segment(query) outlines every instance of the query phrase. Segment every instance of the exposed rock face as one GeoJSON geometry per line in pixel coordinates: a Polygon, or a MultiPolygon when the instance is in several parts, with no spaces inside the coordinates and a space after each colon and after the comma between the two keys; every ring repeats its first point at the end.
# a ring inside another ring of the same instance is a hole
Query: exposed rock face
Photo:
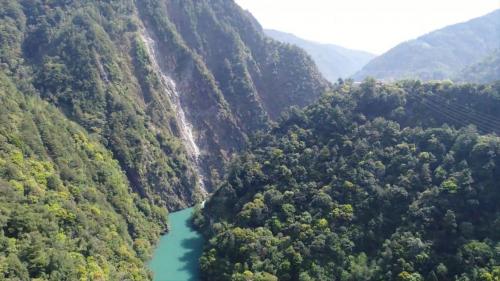
{"type": "Polygon", "coordinates": [[[84,2],[53,1],[48,4],[42,1],[31,0],[14,2],[1,13],[4,22],[12,22],[12,27],[3,38],[13,38],[2,42],[11,44],[12,53],[2,53],[2,62],[12,75],[25,75],[41,97],[55,105],[70,119],[83,126],[88,132],[97,136],[119,162],[135,191],[155,204],[166,206],[171,210],[182,208],[200,200],[205,190],[211,191],[220,174],[224,163],[232,154],[245,146],[249,134],[265,127],[290,105],[307,105],[328,88],[328,84],[319,73],[311,59],[300,49],[281,44],[266,37],[256,20],[230,0],[198,1],[190,0],[92,1],[84,2]]]}
{"type": "Polygon", "coordinates": [[[262,29],[251,16],[243,11],[232,1],[168,1],[150,3],[141,7],[140,12],[146,29],[152,33],[158,46],[161,68],[170,74],[177,83],[180,94],[180,101],[196,133],[196,142],[200,147],[199,163],[208,189],[212,189],[211,176],[214,171],[220,171],[222,165],[234,151],[245,145],[247,134],[266,127],[270,119],[276,118],[287,107],[293,105],[305,105],[313,100],[326,89],[327,84],[320,75],[311,59],[298,49],[270,40],[263,34],[262,29]]]}

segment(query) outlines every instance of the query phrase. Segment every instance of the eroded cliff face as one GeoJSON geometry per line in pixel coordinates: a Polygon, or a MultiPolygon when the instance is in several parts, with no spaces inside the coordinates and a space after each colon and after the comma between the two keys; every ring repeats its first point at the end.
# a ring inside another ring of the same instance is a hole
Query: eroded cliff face
{"type": "MultiPolygon", "coordinates": [[[[162,94],[168,98],[169,104],[175,116],[175,125],[178,130],[177,135],[181,140],[184,148],[196,172],[197,184],[202,196],[206,196],[207,192],[205,186],[205,177],[201,165],[201,151],[197,143],[197,141],[193,131],[193,126],[190,120],[187,119],[183,104],[181,103],[180,94],[175,83],[165,70],[159,63],[160,55],[157,42],[151,36],[151,35],[147,29],[143,29],[141,32],[141,38],[146,47],[147,53],[149,57],[152,68],[155,71],[159,78],[159,85],[162,90],[162,94]]],[[[163,110],[167,111],[168,109],[163,105],[163,110]]]]}
{"type": "Polygon", "coordinates": [[[254,19],[230,0],[200,1],[183,0],[97,1],[58,1],[20,0],[2,10],[2,22],[11,23],[2,42],[10,52],[1,53],[2,67],[9,75],[24,78],[32,88],[32,92],[55,105],[70,119],[81,125],[111,151],[128,178],[134,191],[154,204],[176,210],[193,204],[214,188],[225,162],[235,152],[244,147],[250,134],[269,125],[287,106],[308,104],[329,87],[308,56],[300,50],[268,39],[254,19]]]}
{"type": "Polygon", "coordinates": [[[266,121],[268,117],[276,118],[286,108],[292,105],[304,105],[309,103],[322,93],[327,85],[310,58],[302,50],[286,44],[282,44],[265,36],[261,27],[258,23],[248,12],[244,11],[231,0],[194,1],[168,0],[166,4],[168,17],[182,36],[186,45],[201,57],[207,68],[211,72],[230,107],[233,112],[239,126],[245,130],[252,130],[261,127],[261,123],[266,121]]]}
{"type": "Polygon", "coordinates": [[[307,56],[299,50],[267,40],[253,19],[230,1],[111,0],[107,1],[29,0],[0,0],[0,113],[0,201],[0,212],[4,218],[0,224],[0,245],[8,245],[0,254],[0,268],[17,268],[0,276],[22,280],[40,279],[151,280],[145,264],[157,239],[166,229],[165,210],[178,210],[199,202],[213,189],[222,173],[223,164],[236,152],[245,147],[249,135],[261,128],[265,128],[287,105],[302,105],[318,96],[327,86],[307,56]]]}
{"type": "Polygon", "coordinates": [[[285,108],[294,105],[302,106],[309,103],[327,89],[327,83],[319,73],[311,60],[302,50],[273,41],[265,36],[260,26],[251,15],[244,11],[232,1],[174,1],[151,1],[138,7],[145,29],[152,33],[159,48],[159,54],[164,70],[170,74],[177,83],[181,102],[197,136],[196,141],[200,147],[200,166],[205,179],[207,190],[212,190],[223,163],[236,151],[245,145],[248,134],[267,127],[272,119],[276,119],[285,108]]]}

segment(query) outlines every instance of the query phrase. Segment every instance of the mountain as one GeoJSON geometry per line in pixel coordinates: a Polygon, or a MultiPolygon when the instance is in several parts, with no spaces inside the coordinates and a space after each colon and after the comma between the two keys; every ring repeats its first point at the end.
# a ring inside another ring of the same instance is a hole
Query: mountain
{"type": "Polygon", "coordinates": [[[359,87],[340,81],[334,85],[323,78],[310,56],[303,49],[268,38],[256,20],[231,0],[114,0],[103,1],[31,0],[0,0],[0,280],[98,280],[152,280],[147,264],[160,235],[169,231],[167,213],[195,205],[214,193],[204,212],[197,215],[196,224],[203,228],[208,244],[200,266],[207,280],[285,280],[330,280],[332,275],[349,281],[376,276],[378,280],[421,280],[424,273],[429,280],[475,279],[495,280],[498,276],[498,191],[498,137],[488,133],[499,133],[498,85],[460,85],[404,81],[396,84],[382,84],[369,79],[359,87]]]}
{"type": "Polygon", "coordinates": [[[472,65],[466,67],[462,70],[455,76],[454,80],[464,82],[489,83],[500,80],[500,49],[498,49],[481,61],[472,65]]]}
{"type": "Polygon", "coordinates": [[[290,110],[276,127],[255,137],[248,150],[233,161],[228,169],[227,177],[194,220],[203,232],[208,242],[201,258],[202,280],[367,280],[409,281],[414,280],[494,280],[500,275],[498,268],[500,233],[499,181],[500,177],[500,111],[499,85],[455,85],[451,83],[425,83],[410,81],[388,84],[367,80],[358,87],[349,83],[341,84],[314,104],[302,110],[297,108],[290,110]]]}
{"type": "Polygon", "coordinates": [[[321,76],[308,56],[298,48],[269,40],[255,20],[232,1],[225,0],[209,1],[150,0],[105,3],[92,1],[81,4],[64,1],[54,1],[46,5],[42,0],[24,1],[7,1],[2,7],[2,66],[13,76],[26,76],[43,99],[55,105],[70,119],[81,125],[89,132],[100,136],[103,144],[111,150],[137,192],[143,196],[174,209],[186,206],[196,201],[203,187],[210,191],[212,175],[219,173],[224,161],[233,153],[245,145],[248,133],[267,126],[282,110],[291,105],[305,106],[327,89],[328,84],[321,76]]]}
{"type": "Polygon", "coordinates": [[[484,59],[500,46],[500,9],[483,16],[463,23],[452,25],[425,35],[410,41],[402,43],[380,56],[374,59],[353,76],[355,80],[361,80],[365,77],[370,76],[378,79],[391,80],[410,78],[416,78],[424,80],[432,80],[451,79],[461,70],[468,66],[479,62],[484,59]]]}
{"type": "Polygon", "coordinates": [[[336,82],[340,78],[347,78],[354,74],[375,57],[375,55],[362,51],[348,49],[343,47],[331,44],[322,44],[302,39],[292,34],[282,32],[274,30],[266,29],[265,33],[269,36],[281,42],[292,44],[304,49],[313,59],[324,76],[331,82],[336,82]]]}
{"type": "Polygon", "coordinates": [[[129,181],[110,151],[101,144],[98,137],[90,134],[82,127],[66,118],[56,107],[41,99],[28,83],[10,78],[0,70],[0,269],[0,279],[5,280],[147,280],[150,276],[144,265],[150,254],[151,248],[156,242],[166,226],[166,209],[155,205],[131,191],[129,181]]]}
{"type": "Polygon", "coordinates": [[[265,127],[286,108],[292,105],[304,106],[317,98],[329,85],[322,77],[309,57],[300,49],[275,42],[268,39],[254,18],[230,0],[202,1],[185,1],[175,0],[167,1],[151,0],[136,6],[143,26],[138,28],[140,36],[148,46],[150,58],[158,65],[157,69],[173,81],[176,86],[176,95],[180,100],[176,108],[184,111],[188,127],[192,127],[192,137],[190,143],[199,147],[199,153],[193,157],[206,189],[210,191],[214,181],[218,180],[216,175],[222,173],[223,164],[235,152],[245,146],[248,134],[265,127]]]}
{"type": "Polygon", "coordinates": [[[160,234],[166,231],[166,210],[177,210],[201,201],[221,178],[225,162],[247,145],[247,140],[256,130],[270,127],[284,109],[292,105],[303,106],[311,103],[330,87],[307,54],[298,48],[268,39],[254,18],[230,0],[53,1],[33,0],[2,0],[0,8],[0,108],[2,121],[0,125],[0,279],[13,280],[151,280],[145,265],[160,234]]]}

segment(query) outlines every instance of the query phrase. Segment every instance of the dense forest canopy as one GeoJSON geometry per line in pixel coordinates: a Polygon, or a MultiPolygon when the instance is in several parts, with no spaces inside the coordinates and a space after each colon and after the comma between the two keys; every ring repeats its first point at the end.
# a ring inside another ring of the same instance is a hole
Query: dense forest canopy
{"type": "MultiPolygon", "coordinates": [[[[194,221],[208,240],[200,265],[205,281],[237,280],[413,280],[498,281],[500,277],[500,218],[498,184],[500,180],[500,84],[455,84],[448,82],[399,81],[388,85],[369,78],[360,85],[340,80],[335,86],[323,79],[311,57],[299,48],[267,38],[258,22],[232,0],[114,0],[104,1],[32,0],[0,0],[0,280],[152,280],[147,263],[161,234],[167,232],[167,212],[191,206],[204,199],[204,188],[215,193],[202,212],[198,212],[194,221]],[[199,151],[199,159],[186,145],[186,129],[199,151]]],[[[463,73],[478,82],[489,82],[497,73],[498,49],[463,73]]]]}
{"type": "Polygon", "coordinates": [[[256,136],[250,149],[235,160],[229,168],[227,178],[195,220],[210,240],[200,261],[205,280],[482,280],[497,280],[500,276],[500,216],[498,184],[500,180],[500,139],[492,132],[499,127],[485,128],[481,122],[473,126],[476,116],[499,121],[500,85],[478,86],[406,81],[388,85],[369,80],[358,86],[342,82],[334,92],[327,94],[317,103],[303,110],[291,109],[271,133],[256,136]],[[471,119],[457,119],[447,108],[456,101],[466,107],[471,119]],[[442,101],[440,111],[428,104],[430,99],[442,101]],[[491,105],[491,112],[482,103],[491,105]]]}
{"type": "Polygon", "coordinates": [[[152,248],[166,225],[166,210],[153,205],[133,193],[127,179],[116,160],[93,136],[89,136],[81,127],[68,120],[54,107],[35,96],[23,95],[9,78],[0,72],[0,183],[0,280],[147,280],[149,275],[143,264],[150,256],[152,248]]]}
{"type": "Polygon", "coordinates": [[[166,231],[166,210],[178,210],[202,201],[202,182],[208,190],[220,178],[225,161],[246,144],[247,134],[265,127],[289,105],[307,105],[330,85],[320,75],[311,59],[302,50],[266,38],[258,23],[232,1],[140,0],[84,1],[0,0],[0,194],[0,280],[151,280],[146,263],[161,233],[166,231]],[[199,164],[186,148],[179,121],[179,108],[168,95],[180,95],[180,102],[202,155],[199,164]],[[151,37],[153,48],[147,44],[146,36],[151,37]]]}

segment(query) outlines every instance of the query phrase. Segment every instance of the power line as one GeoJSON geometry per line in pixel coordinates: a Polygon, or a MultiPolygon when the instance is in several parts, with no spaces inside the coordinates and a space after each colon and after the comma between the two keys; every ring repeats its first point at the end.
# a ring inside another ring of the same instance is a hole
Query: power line
{"type": "Polygon", "coordinates": [[[494,116],[485,113],[481,113],[474,111],[470,108],[453,101],[447,100],[443,97],[437,96],[434,96],[430,97],[425,97],[428,99],[435,102],[445,104],[450,107],[462,112],[472,118],[475,118],[476,120],[480,120],[487,123],[491,123],[495,126],[500,126],[500,119],[499,119],[494,116]],[[441,101],[439,101],[435,100],[437,99],[441,101]]]}
{"type": "Polygon", "coordinates": [[[430,102],[426,100],[421,102],[425,105],[430,108],[434,111],[445,116],[455,122],[463,126],[466,126],[472,124],[476,126],[479,129],[487,133],[492,131],[492,129],[488,126],[482,123],[476,123],[468,121],[462,118],[463,114],[457,112],[445,107],[439,106],[430,102]]]}
{"type": "Polygon", "coordinates": [[[409,98],[410,99],[425,106],[431,110],[441,115],[445,115],[449,119],[462,126],[464,126],[472,124],[485,133],[489,133],[493,132],[498,134],[500,131],[500,121],[495,117],[485,114],[481,116],[477,113],[472,112],[471,109],[461,105],[460,108],[456,105],[448,103],[450,102],[443,97],[439,97],[439,101],[428,96],[418,95],[410,95],[409,98]]]}
{"type": "Polygon", "coordinates": [[[445,110],[456,118],[461,120],[461,123],[468,121],[468,122],[484,129],[488,132],[495,131],[499,131],[499,129],[495,126],[490,123],[487,123],[483,121],[472,118],[465,112],[457,110],[446,105],[438,105],[429,101],[425,101],[428,105],[437,107],[439,111],[441,111],[445,110]]]}
{"type": "Polygon", "coordinates": [[[477,124],[469,122],[469,123],[465,121],[459,117],[455,116],[458,115],[452,111],[447,110],[449,109],[439,107],[436,105],[429,102],[425,100],[422,100],[422,104],[433,111],[441,115],[443,115],[447,118],[464,127],[470,125],[470,124],[475,125],[477,129],[485,133],[487,133],[491,132],[491,129],[486,127],[485,126],[481,124],[477,124]]]}

